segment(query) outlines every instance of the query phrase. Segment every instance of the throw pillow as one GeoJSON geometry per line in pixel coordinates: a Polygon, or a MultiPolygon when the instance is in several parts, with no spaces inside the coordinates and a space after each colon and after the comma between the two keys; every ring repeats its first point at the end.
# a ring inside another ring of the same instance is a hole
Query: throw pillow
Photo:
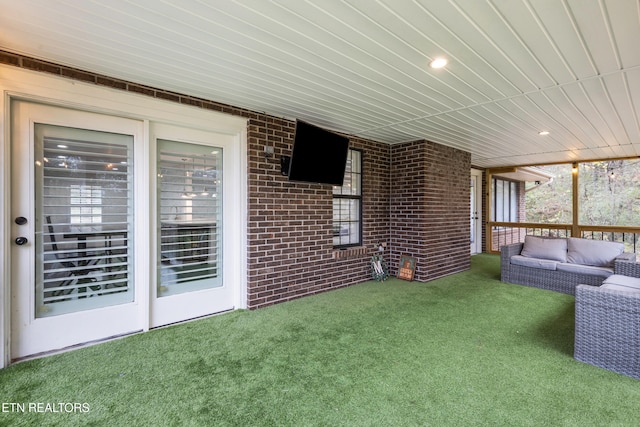
{"type": "Polygon", "coordinates": [[[624,252],[624,243],[578,238],[568,238],[568,249],[567,262],[572,263],[595,266],[602,267],[613,267],[614,259],[624,252]]]}
{"type": "Polygon", "coordinates": [[[562,262],[567,262],[567,240],[564,238],[552,238],[526,235],[524,243],[521,253],[522,256],[546,259],[562,262]]]}

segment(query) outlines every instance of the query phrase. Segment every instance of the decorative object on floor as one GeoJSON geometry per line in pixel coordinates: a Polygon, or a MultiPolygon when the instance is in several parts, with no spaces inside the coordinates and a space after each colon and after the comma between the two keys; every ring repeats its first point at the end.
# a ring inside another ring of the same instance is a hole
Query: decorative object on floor
{"type": "Polygon", "coordinates": [[[372,275],[374,279],[378,281],[382,281],[386,280],[389,276],[388,272],[388,268],[386,262],[381,254],[374,254],[371,259],[371,263],[372,275]]]}
{"type": "Polygon", "coordinates": [[[415,258],[406,255],[402,255],[400,259],[398,274],[398,278],[405,280],[411,281],[413,280],[416,266],[415,258]]]}

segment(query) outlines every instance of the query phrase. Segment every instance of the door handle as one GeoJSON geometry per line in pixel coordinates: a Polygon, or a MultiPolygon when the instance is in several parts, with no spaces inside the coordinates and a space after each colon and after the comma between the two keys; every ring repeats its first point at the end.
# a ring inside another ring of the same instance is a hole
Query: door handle
{"type": "Polygon", "coordinates": [[[28,241],[29,240],[25,237],[20,236],[22,237],[18,237],[15,239],[15,243],[18,245],[23,245],[27,243],[28,241]]]}

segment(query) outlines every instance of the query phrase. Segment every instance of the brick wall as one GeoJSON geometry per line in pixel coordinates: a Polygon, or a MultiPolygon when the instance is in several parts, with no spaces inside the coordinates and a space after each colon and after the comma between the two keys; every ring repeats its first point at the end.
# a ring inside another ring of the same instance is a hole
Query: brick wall
{"type": "Polygon", "coordinates": [[[391,264],[393,273],[396,275],[400,256],[404,254],[415,257],[417,262],[415,276],[416,280],[424,280],[426,258],[425,254],[426,232],[426,210],[425,206],[427,179],[426,151],[424,141],[392,145],[391,202],[390,216],[392,229],[391,240],[391,264]]]}
{"type": "Polygon", "coordinates": [[[369,260],[377,242],[389,240],[389,163],[390,147],[386,144],[351,137],[349,146],[363,150],[363,247],[339,251],[333,251],[332,210],[332,186],[291,182],[280,173],[280,157],[291,153],[295,122],[265,116],[250,120],[248,136],[249,167],[248,282],[248,304],[251,309],[360,282],[371,278],[369,260]],[[264,146],[274,147],[274,157],[264,157],[264,146]]]}
{"type": "Polygon", "coordinates": [[[469,190],[470,153],[427,141],[415,141],[392,146],[392,163],[391,170],[392,178],[391,201],[391,261],[395,273],[401,255],[405,254],[416,258],[415,280],[426,281],[468,269],[470,265],[469,253],[470,247],[469,190]]]}
{"type": "Polygon", "coordinates": [[[363,149],[363,247],[335,252],[332,247],[332,187],[328,185],[293,183],[280,174],[279,156],[290,154],[295,122],[183,94],[176,93],[0,51],[0,63],[52,74],[202,108],[248,117],[248,208],[247,243],[248,307],[256,308],[360,282],[371,278],[369,260],[378,241],[389,243],[384,254],[394,275],[400,254],[405,253],[418,257],[418,280],[428,280],[469,268],[469,184],[470,154],[425,141],[390,146],[383,143],[351,137],[351,147],[363,149]],[[264,146],[274,147],[273,157],[265,157],[264,146]]]}

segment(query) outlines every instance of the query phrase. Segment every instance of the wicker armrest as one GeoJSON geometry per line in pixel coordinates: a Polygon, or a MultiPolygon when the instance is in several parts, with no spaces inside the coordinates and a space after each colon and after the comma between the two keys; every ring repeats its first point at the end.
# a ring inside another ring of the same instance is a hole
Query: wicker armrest
{"type": "Polygon", "coordinates": [[[632,277],[640,278],[640,263],[633,261],[629,261],[616,259],[614,266],[614,270],[615,274],[619,274],[632,277]]]}
{"type": "Polygon", "coordinates": [[[596,306],[607,310],[611,310],[606,317],[611,321],[615,318],[614,313],[624,312],[633,316],[634,321],[640,318],[640,291],[623,291],[587,285],[578,285],[576,288],[576,309],[580,306],[596,306]]]}
{"type": "Polygon", "coordinates": [[[504,258],[509,259],[511,256],[520,254],[523,248],[523,243],[514,243],[514,244],[502,246],[500,247],[501,257],[501,258],[506,259],[504,258]]]}
{"type": "Polygon", "coordinates": [[[635,253],[625,252],[616,257],[614,261],[619,261],[636,262],[637,258],[637,256],[635,253]]]}
{"type": "Polygon", "coordinates": [[[506,245],[500,247],[501,257],[501,280],[507,282],[511,282],[511,275],[510,260],[511,256],[520,254],[523,247],[523,243],[514,243],[516,244],[506,245]]]}

